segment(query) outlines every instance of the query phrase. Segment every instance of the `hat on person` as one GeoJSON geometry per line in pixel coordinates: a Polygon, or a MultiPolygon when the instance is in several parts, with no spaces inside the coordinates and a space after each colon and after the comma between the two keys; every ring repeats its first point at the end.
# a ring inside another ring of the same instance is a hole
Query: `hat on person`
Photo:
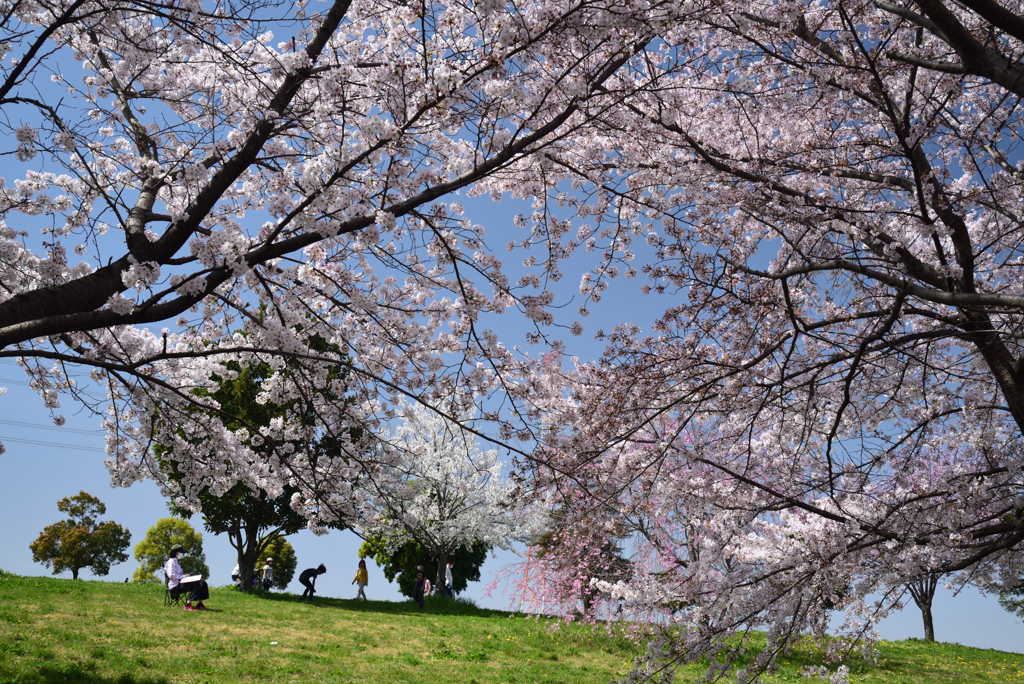
{"type": "Polygon", "coordinates": [[[269,563],[274,561],[275,560],[271,557],[267,559],[268,564],[269,563]]]}
{"type": "Polygon", "coordinates": [[[175,545],[170,551],[170,553],[178,552],[181,553],[187,553],[183,547],[179,545],[175,545]]]}

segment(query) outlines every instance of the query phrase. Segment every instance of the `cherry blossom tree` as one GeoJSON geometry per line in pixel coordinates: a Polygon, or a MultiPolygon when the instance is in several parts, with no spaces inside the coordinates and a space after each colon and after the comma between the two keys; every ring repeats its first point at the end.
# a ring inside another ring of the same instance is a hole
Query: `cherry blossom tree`
{"type": "MultiPolygon", "coordinates": [[[[264,492],[237,484],[226,491],[214,495],[200,489],[198,495],[203,523],[208,532],[225,535],[236,552],[241,586],[244,591],[251,588],[256,570],[262,566],[257,561],[275,539],[293,534],[305,527],[308,520],[290,505],[296,488],[287,484],[277,498],[268,497],[264,492]]],[[[280,407],[265,399],[261,402],[262,383],[274,373],[267,364],[243,367],[229,361],[225,365],[234,375],[233,380],[219,379],[219,388],[211,395],[201,388],[194,391],[216,402],[218,409],[213,415],[214,419],[223,418],[225,428],[232,429],[254,427],[267,430],[275,418],[308,423],[316,418],[293,407],[280,407]]],[[[179,462],[168,452],[181,450],[183,442],[192,443],[192,452],[199,451],[205,430],[196,430],[196,423],[206,422],[211,416],[199,414],[198,421],[192,421],[173,433],[160,431],[162,437],[174,436],[169,449],[161,443],[155,444],[154,453],[158,461],[163,457],[171,467],[162,469],[173,483],[182,477],[179,462]]],[[[303,442],[284,445],[254,434],[244,445],[256,458],[268,463],[276,452],[291,453],[297,450],[311,454],[314,458],[335,446],[330,438],[311,444],[303,442]]],[[[187,519],[191,517],[192,511],[171,504],[172,513],[187,519]]],[[[217,457],[217,446],[201,462],[208,468],[209,461],[217,457]]],[[[232,458],[224,458],[222,467],[229,471],[235,466],[232,458]]],[[[343,397],[329,395],[327,400],[345,402],[343,397]]],[[[347,367],[340,367],[338,373],[347,373],[347,367]]],[[[342,521],[333,527],[345,527],[342,521]]]]}
{"type": "MultiPolygon", "coordinates": [[[[636,677],[656,677],[677,662],[708,654],[727,671],[750,628],[766,628],[770,644],[739,678],[766,672],[796,633],[826,631],[830,609],[846,609],[845,637],[829,646],[836,659],[858,642],[870,651],[871,625],[900,603],[906,586],[938,573],[982,586],[1020,576],[1024,535],[1021,471],[1022,348],[1020,111],[1014,78],[1023,46],[1015,32],[1024,12],[1017,3],[925,2],[898,4],[840,0],[808,3],[724,3],[661,33],[662,41],[645,49],[642,69],[648,88],[597,118],[585,143],[546,151],[547,168],[578,184],[579,191],[549,190],[546,199],[564,204],[565,248],[598,253],[599,265],[581,278],[582,316],[618,276],[648,275],[650,295],[666,297],[666,312],[648,337],[631,324],[603,333],[609,349],[597,362],[578,361],[558,382],[547,363],[534,364],[530,401],[544,447],[522,462],[524,477],[535,492],[575,491],[577,525],[631,530],[638,568],[630,582],[594,582],[638,611],[660,609],[688,630],[667,630],[636,677]]],[[[528,242],[547,235],[548,217],[538,210],[528,242]]]]}
{"type": "Polygon", "coordinates": [[[392,418],[396,397],[410,396],[435,405],[455,394],[464,406],[476,392],[500,385],[509,352],[479,321],[481,315],[518,309],[537,322],[547,322],[549,294],[533,292],[539,276],[513,283],[452,194],[494,174],[513,177],[516,166],[572,135],[595,116],[588,103],[599,91],[605,109],[637,89],[620,80],[613,98],[600,88],[656,36],[650,21],[673,21],[687,11],[670,3],[623,10],[613,1],[445,4],[343,0],[313,4],[273,2],[101,3],[77,0],[52,4],[21,2],[5,7],[0,103],[17,163],[5,165],[0,214],[0,355],[21,362],[59,425],[60,393],[70,393],[107,417],[111,476],[119,486],[152,476],[180,506],[199,511],[198,491],[224,492],[237,484],[277,497],[287,483],[299,490],[291,503],[315,528],[365,513],[365,499],[347,484],[378,465],[364,461],[348,436],[392,418]],[[229,361],[243,365],[268,363],[278,371],[266,385],[267,400],[297,403],[317,417],[316,427],[282,418],[269,427],[197,420],[191,408],[226,413],[191,390],[215,391],[229,361]],[[148,452],[150,442],[173,443],[159,433],[185,427],[220,451],[212,460],[180,440],[171,453],[185,477],[172,483],[148,452]],[[326,437],[337,441],[333,453],[316,457],[301,450],[266,461],[246,446],[251,435],[279,443],[312,443],[326,437]],[[312,389],[329,385],[352,402],[329,402],[312,389]],[[351,358],[355,365],[347,383],[331,375],[351,358]],[[72,376],[75,365],[91,369],[93,386],[72,376]]]}
{"type": "Polygon", "coordinates": [[[1018,79],[1024,9],[1018,2],[837,0],[441,4],[351,1],[310,6],[253,4],[242,21],[226,4],[10,6],[5,49],[17,52],[0,91],[14,157],[0,208],[0,355],[20,358],[52,411],[62,390],[82,394],[64,366],[84,364],[109,395],[110,469],[118,485],[153,476],[181,506],[199,509],[197,491],[224,492],[237,483],[274,497],[293,485],[292,505],[317,531],[334,521],[371,516],[380,493],[350,485],[402,470],[402,449],[360,450],[353,431],[384,435],[403,397],[414,398],[472,434],[469,416],[500,419],[502,440],[536,439],[543,448],[520,456],[521,493],[545,503],[572,501],[572,523],[630,539],[630,579],[593,583],[637,614],[659,611],[686,630],[665,630],[634,678],[657,677],[678,662],[708,655],[724,675],[751,629],[767,628],[769,646],[739,677],[768,671],[796,633],[826,631],[828,610],[847,609],[846,640],[830,642],[837,659],[900,601],[904,586],[936,572],[985,585],[1021,577],[1024,524],[1020,474],[1024,413],[1018,79]],[[482,322],[486,316],[518,309],[539,327],[531,341],[544,341],[567,258],[589,251],[597,264],[580,279],[579,320],[563,321],[577,335],[615,278],[646,276],[651,297],[665,297],[665,313],[649,335],[624,322],[599,333],[608,351],[563,372],[559,363],[518,359],[482,322]],[[460,190],[533,200],[511,249],[534,250],[518,283],[509,280],[484,231],[447,195],[460,190]],[[192,393],[232,377],[228,361],[273,367],[261,397],[295,412],[264,427],[215,418],[223,408],[192,393]],[[147,447],[182,428],[203,438],[203,454],[181,441],[172,451],[184,478],[169,482],[147,447]],[[315,443],[334,439],[329,454],[299,448],[267,456],[249,445],[315,443]],[[72,60],[82,65],[84,80],[69,77],[72,60]],[[72,267],[68,247],[88,258],[72,267]],[[212,418],[196,420],[198,401],[212,418]]]}
{"type": "Polygon", "coordinates": [[[1012,614],[1024,618],[1024,580],[1020,580],[1015,585],[1007,587],[1002,587],[998,589],[999,605],[1012,614]]]}
{"type": "Polygon", "coordinates": [[[496,450],[481,451],[476,436],[466,431],[459,422],[449,421],[431,409],[418,405],[406,405],[402,413],[403,421],[400,426],[380,436],[380,449],[394,454],[385,459],[389,465],[379,470],[373,486],[376,516],[366,528],[367,536],[385,544],[389,553],[410,540],[419,543],[437,563],[436,587],[444,587],[446,565],[450,557],[462,547],[510,548],[513,541],[523,536],[520,523],[525,516],[514,511],[509,496],[511,486],[502,476],[496,450]]]}

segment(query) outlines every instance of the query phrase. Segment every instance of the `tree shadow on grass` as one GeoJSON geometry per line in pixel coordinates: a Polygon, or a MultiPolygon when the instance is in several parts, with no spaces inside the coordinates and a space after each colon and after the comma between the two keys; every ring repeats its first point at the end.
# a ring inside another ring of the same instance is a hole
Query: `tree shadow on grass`
{"type": "Polygon", "coordinates": [[[23,673],[11,678],[7,675],[0,673],[0,681],[18,682],[18,684],[65,684],[70,681],[79,684],[170,684],[170,680],[164,677],[136,676],[128,673],[112,676],[99,675],[84,668],[73,666],[56,667],[50,666],[43,666],[30,673],[23,673]]]}
{"type": "MultiPolygon", "coordinates": [[[[463,599],[442,599],[435,597],[427,598],[426,609],[421,609],[416,602],[410,599],[399,602],[316,597],[311,609],[339,609],[348,611],[397,615],[456,615],[486,618],[498,617],[503,618],[509,617],[512,613],[478,607],[470,601],[463,599]]],[[[250,594],[254,599],[284,603],[295,603],[297,610],[305,605],[300,596],[294,594],[258,591],[250,594]]]]}

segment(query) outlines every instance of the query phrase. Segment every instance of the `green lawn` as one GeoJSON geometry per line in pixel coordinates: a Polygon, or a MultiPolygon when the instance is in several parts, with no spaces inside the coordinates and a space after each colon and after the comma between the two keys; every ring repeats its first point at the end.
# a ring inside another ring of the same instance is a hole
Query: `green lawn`
{"type": "MultiPolygon", "coordinates": [[[[161,682],[383,682],[496,684],[509,682],[604,683],[624,675],[643,648],[626,639],[606,636],[604,630],[574,625],[550,630],[549,623],[459,604],[431,605],[422,613],[414,603],[366,602],[320,598],[317,606],[305,606],[290,594],[246,595],[229,588],[213,589],[208,612],[190,612],[162,607],[163,587],[0,575],[0,682],[48,683],[55,682],[150,684],[161,682]]],[[[881,643],[882,660],[877,666],[852,662],[853,681],[895,684],[1024,681],[1024,655],[910,641],[881,643]]],[[[798,648],[769,682],[811,682],[797,673],[806,664],[822,664],[814,649],[798,648]]],[[[694,665],[681,671],[677,682],[699,681],[704,669],[694,665]]]]}

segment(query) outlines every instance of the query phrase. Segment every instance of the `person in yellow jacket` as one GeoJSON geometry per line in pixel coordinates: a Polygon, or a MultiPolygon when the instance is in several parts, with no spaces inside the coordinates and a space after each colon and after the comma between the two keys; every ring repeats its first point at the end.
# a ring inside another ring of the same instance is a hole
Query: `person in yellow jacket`
{"type": "Polygon", "coordinates": [[[358,585],[358,593],[356,599],[361,597],[363,600],[367,600],[364,589],[368,584],[368,574],[365,560],[359,560],[359,568],[352,583],[358,585]]]}

